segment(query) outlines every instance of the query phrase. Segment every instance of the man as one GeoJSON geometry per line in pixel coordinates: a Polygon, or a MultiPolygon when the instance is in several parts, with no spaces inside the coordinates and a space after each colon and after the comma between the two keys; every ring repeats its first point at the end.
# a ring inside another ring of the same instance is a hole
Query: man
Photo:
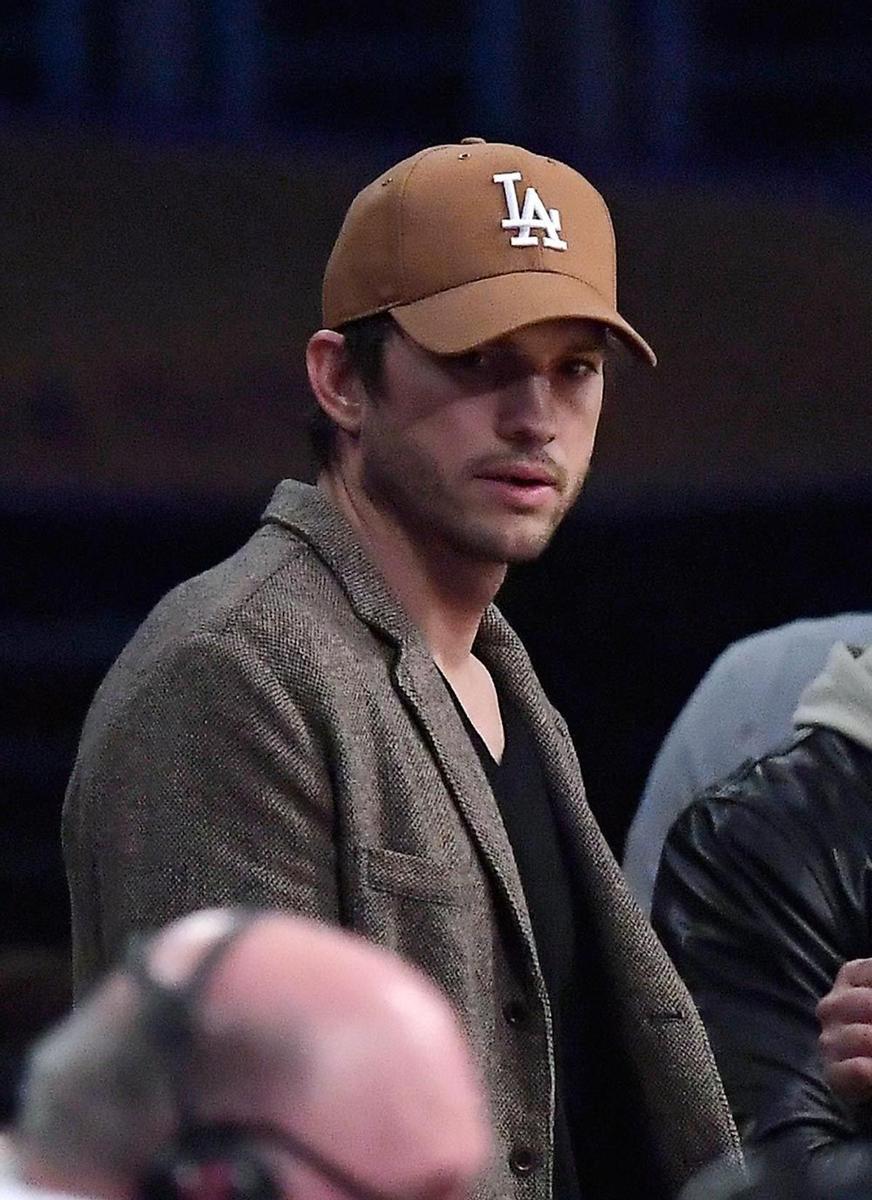
{"type": "Polygon", "coordinates": [[[736,1119],[744,1136],[769,1154],[794,1164],[822,1163],[850,1173],[855,1157],[868,1178],[872,1163],[868,1110],[844,1102],[862,1079],[869,1034],[862,1002],[867,977],[853,960],[869,957],[872,911],[872,648],[859,652],[839,643],[831,652],[824,670],[803,692],[793,720],[801,730],[792,744],[751,763],[697,798],[681,816],[668,836],[654,894],[653,920],[695,998],[708,1030],[736,1119]],[[824,1055],[820,1054],[817,1010],[825,1020],[824,1055]]]}
{"type": "Polygon", "coordinates": [[[599,194],[568,166],[515,147],[469,140],[423,151],[391,169],[357,195],[340,232],[324,278],[324,324],[307,346],[308,375],[320,411],[323,464],[316,489],[288,481],[279,487],[254,538],[233,559],[173,592],[150,617],[105,681],[89,714],[65,809],[65,842],[72,897],[76,973],[81,986],[129,930],[212,900],[277,905],[343,924],[413,959],[440,982],[461,1015],[490,1088],[500,1152],[484,1194],[505,1197],[671,1195],[696,1164],[737,1145],[704,1035],[685,992],[628,893],[588,809],[568,730],[544,697],[523,648],[491,603],[509,565],[538,555],[577,496],[587,468],[597,427],[610,337],[621,338],[650,361],[652,352],[615,309],[615,256],[610,217],[599,194]]]}
{"type": "Polygon", "coordinates": [[[855,645],[872,644],[872,613],[849,612],[827,617],[795,621],[750,636],[732,644],[717,659],[688,700],[669,731],[651,769],[637,813],[628,831],[623,862],[624,873],[634,894],[646,913],[650,911],[652,894],[664,842],[672,824],[692,799],[708,786],[726,777],[748,759],[757,759],[785,742],[793,732],[792,716],[802,690],[819,674],[833,645],[840,641],[855,645]]]}
{"type": "Polygon", "coordinates": [[[184,917],[137,951],[33,1050],[25,1079],[20,1110],[11,1133],[0,1194],[10,1200],[54,1193],[118,1200],[135,1197],[195,1200],[326,1200],[339,1194],[354,1200],[415,1199],[463,1200],[486,1165],[492,1147],[483,1093],[451,1008],[426,978],[391,955],[346,933],[284,914],[212,910],[184,917]]]}

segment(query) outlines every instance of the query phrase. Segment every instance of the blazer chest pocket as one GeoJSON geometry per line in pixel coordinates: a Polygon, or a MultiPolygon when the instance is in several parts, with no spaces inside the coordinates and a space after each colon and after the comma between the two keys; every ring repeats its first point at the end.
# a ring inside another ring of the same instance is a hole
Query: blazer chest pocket
{"type": "Polygon", "coordinates": [[[379,847],[368,847],[363,849],[363,875],[366,885],[373,890],[407,898],[448,906],[459,906],[462,902],[459,888],[450,878],[450,865],[432,859],[379,847]]]}

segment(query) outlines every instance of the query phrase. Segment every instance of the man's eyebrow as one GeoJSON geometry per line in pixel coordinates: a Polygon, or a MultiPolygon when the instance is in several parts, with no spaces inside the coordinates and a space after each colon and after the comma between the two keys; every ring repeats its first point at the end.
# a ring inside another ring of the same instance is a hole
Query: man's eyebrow
{"type": "Polygon", "coordinates": [[[605,353],[608,348],[607,342],[604,340],[593,344],[579,344],[569,348],[566,352],[568,354],[588,354],[605,353]]]}
{"type": "MultiPolygon", "coordinates": [[[[587,343],[573,343],[557,351],[553,357],[554,362],[575,357],[604,356],[608,353],[608,343],[604,340],[595,344],[587,343]]],[[[533,361],[535,357],[520,348],[516,348],[511,352],[521,361],[533,361]]]]}

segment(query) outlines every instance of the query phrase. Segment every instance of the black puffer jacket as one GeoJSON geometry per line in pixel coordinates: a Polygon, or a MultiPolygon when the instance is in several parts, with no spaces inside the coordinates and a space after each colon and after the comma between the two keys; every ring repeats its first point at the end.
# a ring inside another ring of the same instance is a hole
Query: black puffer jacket
{"type": "Polygon", "coordinates": [[[785,1151],[790,1157],[844,1155],[851,1140],[858,1155],[868,1155],[872,1173],[872,1142],[866,1140],[865,1121],[841,1105],[822,1079],[815,1005],[829,990],[843,961],[872,954],[872,751],[828,728],[802,731],[788,747],[751,764],[701,795],[675,823],[668,839],[656,884],[652,920],[694,997],[706,1025],[739,1128],[746,1141],[785,1151]]]}

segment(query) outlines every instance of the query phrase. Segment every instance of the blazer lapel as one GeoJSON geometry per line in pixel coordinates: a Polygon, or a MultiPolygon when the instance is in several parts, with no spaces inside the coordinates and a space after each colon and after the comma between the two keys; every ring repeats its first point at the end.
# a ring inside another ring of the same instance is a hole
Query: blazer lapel
{"type": "Polygon", "coordinates": [[[450,793],[487,868],[501,901],[506,904],[521,932],[543,996],[544,986],[538,964],[528,909],[509,840],[486,776],[442,679],[420,635],[389,590],[382,576],[368,557],[353,530],[317,487],[284,480],[275,491],[263,519],[290,527],[303,537],[339,580],[356,615],[392,648],[394,683],[427,740],[450,793]]]}
{"type": "MultiPolygon", "coordinates": [[[[495,608],[491,607],[483,623],[479,649],[493,675],[500,693],[511,699],[527,719],[538,746],[556,816],[567,847],[572,876],[585,902],[585,910],[601,931],[600,941],[605,957],[614,964],[616,972],[624,976],[624,984],[638,983],[650,1003],[651,991],[647,970],[659,955],[656,939],[636,906],[613,855],[587,803],[577,759],[568,728],[545,697],[523,645],[495,608]]],[[[674,1011],[674,991],[668,990],[662,1005],[674,1011]]]]}
{"type": "Polygon", "coordinates": [[[610,988],[616,1033],[635,1069],[639,1088],[640,1122],[657,1133],[663,1147],[664,1169],[676,1192],[695,1168],[721,1154],[741,1163],[739,1139],[718,1076],[712,1051],[692,999],[627,887],[621,871],[585,799],[577,758],[566,724],[547,701],[522,644],[494,607],[489,610],[483,623],[478,648],[502,693],[513,700],[529,721],[539,747],[557,818],[564,832],[572,873],[585,902],[584,913],[591,921],[610,988]]]}
{"type": "Polygon", "coordinates": [[[531,923],[514,856],[491,789],[479,760],[437,668],[424,645],[407,639],[400,649],[395,668],[395,682],[422,730],[452,796],[484,861],[501,897],[508,905],[524,936],[524,940],[534,959],[535,953],[531,923]]]}

